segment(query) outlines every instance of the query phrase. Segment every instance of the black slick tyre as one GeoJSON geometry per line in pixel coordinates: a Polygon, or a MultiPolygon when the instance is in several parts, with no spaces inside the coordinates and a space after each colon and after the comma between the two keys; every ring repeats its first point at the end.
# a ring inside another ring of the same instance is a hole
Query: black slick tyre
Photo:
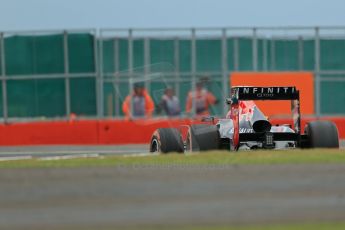
{"type": "Polygon", "coordinates": [[[175,128],[159,128],[153,133],[150,144],[150,152],[166,153],[173,152],[177,152],[181,153],[184,152],[184,147],[183,143],[182,138],[179,131],[175,128]]]}
{"type": "Polygon", "coordinates": [[[213,125],[200,124],[198,125],[191,125],[187,138],[186,149],[188,151],[203,151],[220,149],[220,135],[217,126],[213,125]]]}
{"type": "Polygon", "coordinates": [[[305,128],[305,134],[307,134],[308,140],[308,147],[311,148],[339,148],[339,142],[338,131],[336,126],[333,122],[327,121],[312,121],[307,124],[305,128]]]}

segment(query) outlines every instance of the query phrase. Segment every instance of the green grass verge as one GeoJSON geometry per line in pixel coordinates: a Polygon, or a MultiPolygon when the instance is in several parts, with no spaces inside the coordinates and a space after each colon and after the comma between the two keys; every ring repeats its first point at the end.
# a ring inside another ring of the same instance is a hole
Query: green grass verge
{"type": "MultiPolygon", "coordinates": [[[[274,225],[242,226],[232,226],[212,227],[213,226],[207,227],[185,227],[179,228],[177,229],[186,230],[331,230],[336,230],[345,229],[345,223],[339,223],[335,222],[337,223],[321,223],[315,224],[317,223],[295,224],[278,224],[274,225]]],[[[161,228],[159,229],[166,230],[171,230],[175,228],[161,228]]]]}
{"type": "MultiPolygon", "coordinates": [[[[278,224],[274,225],[242,226],[232,226],[224,227],[226,226],[218,227],[192,227],[180,228],[178,229],[185,230],[331,230],[336,230],[345,229],[345,223],[317,223],[319,224],[313,223],[306,223],[304,224],[278,224]]],[[[174,228],[160,228],[163,230],[171,230],[174,228]]]]}
{"type": "Polygon", "coordinates": [[[39,159],[20,160],[12,161],[4,161],[0,162],[0,168],[34,168],[57,167],[75,167],[120,166],[143,166],[147,165],[154,166],[174,166],[179,165],[183,166],[194,165],[225,165],[248,164],[294,164],[327,163],[345,163],[345,150],[335,150],[317,149],[315,150],[296,150],[264,151],[243,151],[238,152],[216,151],[185,155],[183,154],[173,154],[145,156],[111,156],[100,158],[83,158],[55,160],[44,161],[39,159]]]}
{"type": "MultiPolygon", "coordinates": [[[[341,230],[345,229],[345,222],[322,222],[318,223],[297,223],[275,224],[270,224],[264,225],[266,224],[254,225],[243,225],[221,226],[204,226],[200,227],[188,226],[176,226],[172,227],[166,226],[153,226],[149,227],[145,226],[135,227],[123,227],[120,229],[127,230],[173,230],[177,229],[182,230],[341,230]]],[[[116,229],[110,227],[102,228],[102,227],[98,230],[107,230],[116,229]]],[[[95,228],[84,228],[84,230],[90,230],[95,228]]]]}

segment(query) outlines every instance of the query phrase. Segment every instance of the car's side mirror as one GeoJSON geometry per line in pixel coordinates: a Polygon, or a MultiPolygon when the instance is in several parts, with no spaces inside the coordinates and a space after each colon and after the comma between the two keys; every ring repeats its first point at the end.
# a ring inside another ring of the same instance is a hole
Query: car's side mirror
{"type": "Polygon", "coordinates": [[[226,104],[230,105],[232,102],[231,98],[226,98],[226,104]]]}

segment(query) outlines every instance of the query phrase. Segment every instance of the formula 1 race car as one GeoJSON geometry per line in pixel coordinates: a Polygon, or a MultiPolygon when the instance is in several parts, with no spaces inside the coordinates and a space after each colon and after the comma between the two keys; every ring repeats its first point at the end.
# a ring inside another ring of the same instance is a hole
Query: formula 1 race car
{"type": "MultiPolygon", "coordinates": [[[[159,128],[153,133],[150,144],[150,152],[157,152],[166,153],[171,152],[202,151],[220,149],[226,149],[234,151],[244,149],[273,149],[296,148],[339,148],[338,130],[334,122],[317,120],[307,123],[302,135],[301,130],[300,107],[299,92],[295,87],[233,87],[231,90],[231,97],[226,99],[226,103],[230,105],[230,109],[225,119],[219,119],[215,122],[186,126],[178,128],[159,128]],[[293,120],[293,126],[284,124],[272,126],[270,122],[255,104],[254,100],[290,100],[293,120]],[[183,135],[182,129],[187,127],[187,134],[183,135]]],[[[204,119],[204,121],[214,121],[214,117],[204,119]]]]}

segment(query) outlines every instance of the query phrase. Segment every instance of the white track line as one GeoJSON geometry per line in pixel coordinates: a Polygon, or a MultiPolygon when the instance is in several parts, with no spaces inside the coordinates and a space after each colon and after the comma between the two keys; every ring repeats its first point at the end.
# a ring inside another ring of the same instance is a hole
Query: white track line
{"type": "Polygon", "coordinates": [[[12,156],[14,157],[9,156],[11,157],[0,157],[0,161],[8,161],[23,160],[28,160],[34,158],[31,156],[12,156]]]}
{"type": "Polygon", "coordinates": [[[36,155],[49,153],[50,154],[74,154],[72,155],[81,154],[95,154],[93,153],[102,154],[107,154],[112,155],[110,154],[119,155],[123,155],[121,154],[126,153],[130,154],[132,153],[134,154],[142,152],[143,151],[137,150],[58,150],[56,151],[8,151],[0,152],[0,157],[4,154],[23,154],[35,156],[36,155]]]}
{"type": "Polygon", "coordinates": [[[72,155],[56,156],[39,157],[36,159],[44,161],[55,160],[65,160],[69,159],[84,158],[104,158],[98,154],[75,154],[77,155],[72,155]]]}
{"type": "MultiPolygon", "coordinates": [[[[25,160],[36,159],[42,161],[43,161],[64,160],[82,158],[98,158],[102,159],[105,157],[99,154],[73,154],[73,155],[53,156],[46,156],[42,157],[32,156],[16,156],[10,157],[12,156],[6,157],[0,157],[0,162],[6,161],[25,160]]],[[[152,156],[156,156],[160,154],[152,153],[139,153],[137,154],[130,154],[120,155],[118,156],[127,157],[139,157],[152,156]]]]}
{"type": "Polygon", "coordinates": [[[139,153],[137,154],[125,154],[121,156],[126,157],[141,157],[152,156],[156,156],[160,154],[156,153],[139,153]]]}

